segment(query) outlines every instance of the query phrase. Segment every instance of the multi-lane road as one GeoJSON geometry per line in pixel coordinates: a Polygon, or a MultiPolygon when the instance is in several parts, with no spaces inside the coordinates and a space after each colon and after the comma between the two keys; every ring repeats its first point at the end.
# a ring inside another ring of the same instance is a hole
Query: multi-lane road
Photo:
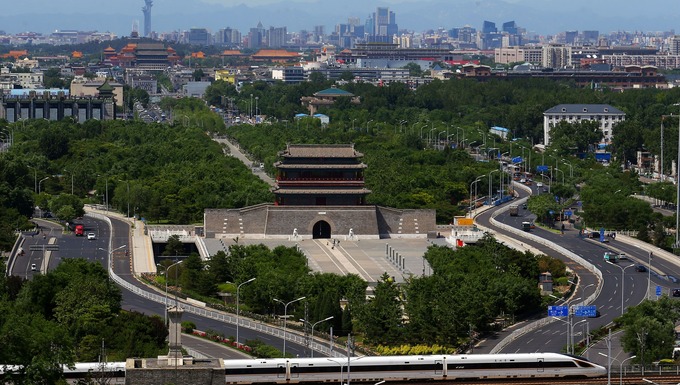
{"type": "MultiPolygon", "coordinates": [[[[649,295],[648,287],[662,286],[665,293],[670,293],[674,284],[664,277],[669,274],[680,277],[680,268],[661,259],[653,259],[652,264],[652,274],[637,271],[634,265],[648,265],[649,257],[648,252],[617,240],[602,243],[597,240],[580,238],[577,231],[568,225],[564,232],[533,229],[532,233],[571,251],[588,261],[602,272],[603,283],[586,269],[565,257],[557,255],[553,249],[528,239],[520,240],[546,254],[561,257],[580,279],[577,291],[570,302],[558,304],[576,305],[593,293],[598,285],[602,285],[601,293],[592,304],[599,310],[600,317],[583,319],[577,318],[574,322],[582,321],[573,333],[585,334],[584,325],[592,330],[609,323],[622,314],[622,308],[636,305],[649,295]],[[630,258],[613,265],[604,261],[603,254],[609,250],[625,253],[630,258]]],[[[116,274],[131,284],[144,289],[150,290],[135,279],[131,273],[130,258],[125,252],[131,243],[129,223],[112,218],[112,229],[103,221],[86,217],[80,221],[85,227],[85,233],[93,232],[97,235],[94,240],[62,233],[61,227],[47,221],[39,221],[41,231],[36,234],[26,234],[23,248],[26,254],[17,258],[11,267],[13,274],[30,278],[35,273],[55,268],[62,258],[81,257],[104,263],[108,255],[107,247],[111,238],[112,266],[116,274]],[[58,250],[45,252],[38,250],[43,245],[56,245],[58,250]]],[[[566,322],[556,321],[512,341],[503,348],[503,352],[528,352],[561,351],[566,343],[566,322]]],[[[123,289],[123,308],[149,314],[164,315],[164,305],[145,299],[123,289]]],[[[200,330],[212,329],[230,337],[236,334],[234,325],[186,313],[184,319],[195,322],[200,330]]],[[[283,343],[279,338],[240,327],[241,341],[257,338],[270,345],[280,347],[283,343]]],[[[506,212],[496,216],[497,220],[515,228],[520,228],[523,221],[535,219],[526,209],[520,209],[520,216],[513,217],[506,212]]],[[[493,227],[490,219],[496,210],[489,210],[477,216],[477,222],[486,227],[493,227]]],[[[305,356],[305,347],[288,342],[286,351],[299,356],[305,356]]],[[[490,351],[494,343],[490,341],[474,350],[480,353],[490,351]]],[[[500,228],[493,228],[499,233],[517,239],[517,235],[500,228]]],[[[529,194],[520,190],[520,200],[529,194]]]]}

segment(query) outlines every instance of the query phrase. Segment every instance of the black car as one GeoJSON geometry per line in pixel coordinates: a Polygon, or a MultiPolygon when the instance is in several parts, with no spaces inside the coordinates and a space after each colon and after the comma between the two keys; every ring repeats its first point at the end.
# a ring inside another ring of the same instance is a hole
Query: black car
{"type": "Polygon", "coordinates": [[[643,265],[637,265],[636,267],[636,271],[641,272],[646,272],[647,270],[647,268],[643,265]]]}
{"type": "Polygon", "coordinates": [[[677,288],[672,290],[672,296],[675,297],[680,297],[680,288],[677,288]]]}

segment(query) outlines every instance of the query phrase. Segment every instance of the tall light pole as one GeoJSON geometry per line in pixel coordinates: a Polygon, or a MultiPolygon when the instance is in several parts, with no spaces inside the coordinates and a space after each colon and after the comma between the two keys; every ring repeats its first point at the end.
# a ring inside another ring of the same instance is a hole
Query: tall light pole
{"type": "Polygon", "coordinates": [[[64,169],[65,172],[69,172],[71,175],[71,195],[74,195],[74,173],[75,172],[64,169]]]}
{"type": "Polygon", "coordinates": [[[570,167],[570,178],[573,178],[573,167],[570,163],[565,160],[562,160],[563,164],[564,164],[570,167]]]}
{"type": "Polygon", "coordinates": [[[46,180],[50,178],[50,176],[48,176],[42,179],[38,182],[38,194],[42,193],[41,192],[41,183],[46,180]]]}
{"type": "Polygon", "coordinates": [[[164,325],[167,325],[167,303],[168,283],[167,274],[168,268],[159,263],[158,262],[157,267],[161,267],[164,269],[165,285],[165,306],[166,304],[164,311],[164,325]]]}
{"type": "Polygon", "coordinates": [[[488,193],[489,201],[489,206],[493,205],[492,199],[493,195],[493,181],[492,174],[495,172],[500,172],[499,168],[495,170],[493,170],[488,174],[489,178],[489,195],[488,193]]]}
{"type": "Polygon", "coordinates": [[[470,218],[473,218],[472,212],[473,206],[473,192],[472,188],[474,184],[475,184],[484,177],[487,175],[485,174],[476,178],[470,185],[470,211],[469,209],[470,214],[470,218]]]}
{"type": "MultiPolygon", "coordinates": [[[[680,172],[676,171],[676,187],[677,192],[676,197],[676,238],[675,249],[680,247],[680,203],[680,172]]],[[[676,165],[680,165],[680,135],[678,135],[678,148],[677,161],[676,165]]],[[[680,114],[679,117],[679,122],[678,126],[680,131],[680,114]]],[[[680,106],[680,103],[676,103],[675,106],[680,106]]]]}
{"type": "Polygon", "coordinates": [[[239,309],[240,301],[239,303],[240,299],[239,300],[240,294],[240,288],[244,285],[252,282],[257,279],[254,277],[242,283],[237,286],[236,307],[237,320],[236,331],[236,337],[237,349],[240,345],[239,338],[240,314],[240,307],[239,309]]]}
{"type": "MultiPolygon", "coordinates": [[[[174,266],[181,264],[184,260],[179,261],[172,264],[166,268],[166,285],[165,302],[165,306],[166,322],[167,324],[167,319],[168,299],[168,281],[167,276],[168,278],[167,272],[174,266]]],[[[175,279],[177,282],[177,271],[175,268],[175,279]]],[[[177,308],[177,296],[175,293],[175,299],[176,305],[175,305],[177,308]]]]}
{"type": "Polygon", "coordinates": [[[108,176],[101,175],[97,175],[100,177],[102,176],[106,177],[105,182],[105,198],[106,212],[108,212],[108,176]]]}
{"type": "Polygon", "coordinates": [[[112,262],[112,257],[111,257],[113,253],[114,252],[121,249],[126,247],[128,245],[123,245],[114,249],[109,251],[109,250],[102,248],[97,248],[100,250],[104,251],[108,253],[108,260],[106,264],[109,268],[111,268],[112,262]]]}
{"type": "MultiPolygon", "coordinates": [[[[636,355],[627,358],[620,361],[620,360],[610,356],[601,352],[598,352],[599,355],[612,359],[619,362],[620,364],[620,385],[621,385],[623,384],[622,380],[623,374],[623,367],[625,362],[634,358],[636,358],[636,355]]],[[[609,372],[611,369],[611,364],[608,370],[609,372]]]]}
{"type": "Polygon", "coordinates": [[[119,179],[119,181],[124,182],[126,183],[127,187],[127,218],[130,218],[129,214],[130,212],[130,194],[129,181],[125,180],[125,181],[119,179]]]}
{"type": "Polygon", "coordinates": [[[258,109],[259,106],[258,105],[259,98],[257,95],[255,98],[255,118],[257,123],[257,117],[259,116],[258,109]]]}
{"type": "Polygon", "coordinates": [[[610,261],[606,262],[613,266],[615,266],[621,269],[622,273],[621,278],[622,278],[621,287],[621,292],[622,290],[621,297],[621,315],[625,314],[624,313],[624,300],[625,280],[625,270],[636,265],[632,264],[624,267],[622,267],[610,261]]]}
{"type": "MultiPolygon", "coordinates": [[[[311,339],[313,342],[314,338],[314,329],[317,324],[330,320],[334,318],[334,316],[331,316],[311,324],[311,339]]],[[[310,343],[311,356],[313,359],[313,354],[314,350],[311,346],[311,344],[310,343]]],[[[310,322],[304,319],[299,319],[303,322],[305,322],[308,324],[310,324],[310,322]]]]}
{"type": "Polygon", "coordinates": [[[291,304],[302,300],[306,298],[306,296],[301,297],[288,302],[287,303],[279,299],[274,298],[274,301],[278,302],[284,305],[284,326],[283,347],[283,357],[285,357],[286,351],[286,344],[287,322],[287,307],[291,304]]]}
{"type": "Polygon", "coordinates": [[[252,118],[253,101],[253,95],[251,92],[250,97],[250,103],[249,114],[249,118],[253,119],[252,118]]]}
{"type": "Polygon", "coordinates": [[[647,294],[646,298],[648,299],[650,295],[651,285],[651,262],[653,254],[651,251],[648,254],[648,281],[647,294]]]}

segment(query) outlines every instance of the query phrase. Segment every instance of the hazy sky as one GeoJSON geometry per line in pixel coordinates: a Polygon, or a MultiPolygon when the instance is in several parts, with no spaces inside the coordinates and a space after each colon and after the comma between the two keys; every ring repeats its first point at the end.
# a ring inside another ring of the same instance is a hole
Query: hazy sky
{"type": "MultiPolygon", "coordinates": [[[[680,7],[677,0],[653,0],[643,7],[639,1],[626,0],[373,0],[154,0],[152,11],[152,26],[154,31],[160,32],[202,27],[215,31],[229,26],[245,33],[261,21],[265,27],[287,26],[289,31],[310,30],[317,25],[324,25],[328,34],[338,23],[345,23],[349,17],[359,17],[362,21],[379,6],[387,6],[394,11],[400,28],[418,31],[439,27],[450,28],[467,24],[479,29],[484,20],[494,21],[499,27],[503,22],[514,20],[519,26],[540,34],[552,34],[566,30],[596,30],[603,32],[622,30],[659,31],[680,30],[680,7]]],[[[136,22],[143,31],[142,0],[23,0],[19,1],[1,0],[0,28],[10,33],[33,31],[47,33],[57,29],[69,29],[110,31],[120,35],[128,35],[136,22]]]]}

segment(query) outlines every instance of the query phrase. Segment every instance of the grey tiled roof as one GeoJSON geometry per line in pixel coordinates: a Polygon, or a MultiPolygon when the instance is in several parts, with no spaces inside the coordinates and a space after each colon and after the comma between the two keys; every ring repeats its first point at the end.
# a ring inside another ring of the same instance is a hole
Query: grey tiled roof
{"type": "Polygon", "coordinates": [[[610,105],[604,104],[560,104],[549,109],[544,112],[544,114],[625,114],[624,112],[610,105]]]}
{"type": "Polygon", "coordinates": [[[353,144],[339,144],[333,145],[311,144],[292,144],[287,146],[287,149],[279,154],[283,157],[294,158],[354,158],[361,157],[364,155],[355,150],[353,144]]]}

